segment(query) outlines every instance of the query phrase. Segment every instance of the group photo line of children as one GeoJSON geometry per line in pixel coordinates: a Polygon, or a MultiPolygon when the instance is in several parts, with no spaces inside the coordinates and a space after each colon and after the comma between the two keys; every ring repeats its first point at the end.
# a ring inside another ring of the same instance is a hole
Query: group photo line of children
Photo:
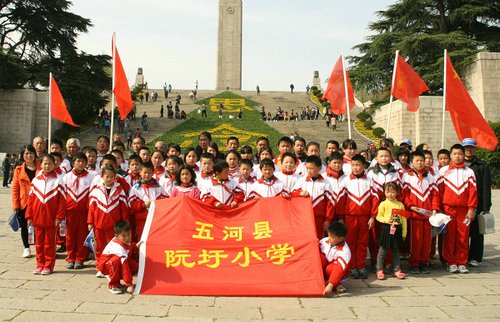
{"type": "Polygon", "coordinates": [[[326,281],[324,296],[345,292],[341,282],[344,278],[363,279],[368,278],[367,257],[377,279],[383,280],[389,275],[399,279],[407,277],[401,268],[401,259],[408,260],[410,274],[426,274],[439,267],[435,258],[437,248],[439,262],[451,273],[469,273],[467,266],[481,266],[485,237],[479,233],[476,215],[490,211],[491,205],[491,177],[488,164],[476,158],[476,142],[470,138],[447,149],[438,150],[435,161],[431,149],[424,143],[413,149],[410,140],[403,140],[395,154],[393,141],[382,138],[379,148],[372,153],[359,151],[355,140],[327,141],[325,148],[326,156],[322,161],[320,143],[299,138],[282,137],[273,149],[266,137],[258,137],[255,151],[248,145],[240,146],[238,137],[229,137],[226,144],[227,152],[222,154],[208,131],[198,136],[198,146],[185,148],[183,156],[179,143],[156,142],[153,152],[146,146],[143,137],[136,137],[132,144],[133,154],[126,158],[124,143],[117,141],[111,143],[107,136],[99,136],[96,147],[86,146],[69,158],[62,157],[63,144],[57,140],[50,142],[48,153],[39,154],[32,145],[25,145],[20,154],[21,164],[15,167],[12,192],[13,208],[19,220],[24,248],[23,257],[31,257],[30,243],[35,245],[37,266],[33,274],[50,275],[54,270],[57,252],[67,252],[66,269],[82,269],[89,258],[89,248],[83,245],[92,231],[95,241],[96,278],[108,277],[110,293],[134,292],[133,276],[138,270],[138,250],[150,207],[155,200],[180,197],[202,200],[209,207],[231,209],[248,200],[273,197],[294,198],[309,198],[313,209],[316,232],[326,281]],[[452,218],[436,237],[429,218],[443,213],[452,218]]]}

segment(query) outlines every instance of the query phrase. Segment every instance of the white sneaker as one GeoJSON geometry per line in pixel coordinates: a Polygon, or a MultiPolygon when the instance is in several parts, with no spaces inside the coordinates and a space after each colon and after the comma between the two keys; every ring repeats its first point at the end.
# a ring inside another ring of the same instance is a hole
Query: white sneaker
{"type": "Polygon", "coordinates": [[[448,271],[451,273],[456,273],[460,270],[459,269],[457,265],[451,265],[448,267],[448,271]]]}
{"type": "Polygon", "coordinates": [[[459,273],[464,274],[469,272],[465,265],[460,265],[458,268],[459,273]]]}
{"type": "Polygon", "coordinates": [[[30,248],[25,248],[23,252],[23,258],[29,258],[31,257],[31,253],[30,248]]]}
{"type": "Polygon", "coordinates": [[[98,278],[104,278],[105,276],[101,271],[97,271],[96,276],[98,278]]]}
{"type": "Polygon", "coordinates": [[[471,260],[469,263],[470,266],[477,267],[481,266],[482,263],[475,260],[471,260]]]}

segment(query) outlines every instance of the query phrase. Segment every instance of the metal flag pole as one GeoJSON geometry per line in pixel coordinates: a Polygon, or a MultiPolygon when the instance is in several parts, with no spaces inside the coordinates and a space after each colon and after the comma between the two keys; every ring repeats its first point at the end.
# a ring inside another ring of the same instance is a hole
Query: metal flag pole
{"type": "Polygon", "coordinates": [[[445,48],[444,53],[444,69],[443,88],[443,105],[442,124],[442,140],[441,149],[445,148],[444,147],[445,124],[445,119],[446,99],[446,91],[447,83],[446,85],[447,65],[447,51],[445,48]]]}
{"type": "Polygon", "coordinates": [[[47,147],[49,147],[48,150],[50,152],[51,132],[51,127],[52,99],[52,74],[53,73],[49,72],[49,96],[48,115],[48,136],[47,147]]]}
{"type": "Polygon", "coordinates": [[[348,93],[347,74],[345,64],[344,54],[342,54],[342,58],[343,72],[345,89],[346,101],[346,106],[348,122],[348,134],[350,140],[352,138],[351,133],[351,126],[350,115],[349,100],[348,93]]]}
{"type": "Polygon", "coordinates": [[[397,63],[399,52],[399,50],[396,50],[395,58],[394,62],[393,77],[392,76],[391,91],[390,100],[389,109],[387,117],[387,123],[386,134],[386,138],[389,138],[390,121],[390,117],[392,112],[392,108],[393,98],[392,92],[394,88],[395,84],[395,80],[397,67],[397,63]]]}
{"type": "Polygon", "coordinates": [[[116,52],[116,32],[113,32],[112,43],[112,95],[111,116],[110,132],[109,137],[110,135],[110,141],[113,141],[114,115],[115,99],[114,89],[115,87],[115,72],[116,52]]]}

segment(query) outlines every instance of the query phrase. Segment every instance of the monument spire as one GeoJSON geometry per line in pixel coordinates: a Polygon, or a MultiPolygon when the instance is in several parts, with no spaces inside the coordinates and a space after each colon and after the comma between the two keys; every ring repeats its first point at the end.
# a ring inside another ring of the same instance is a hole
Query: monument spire
{"type": "Polygon", "coordinates": [[[218,33],[217,70],[217,89],[224,90],[241,90],[242,74],[242,0],[219,0],[219,7],[218,33]]]}

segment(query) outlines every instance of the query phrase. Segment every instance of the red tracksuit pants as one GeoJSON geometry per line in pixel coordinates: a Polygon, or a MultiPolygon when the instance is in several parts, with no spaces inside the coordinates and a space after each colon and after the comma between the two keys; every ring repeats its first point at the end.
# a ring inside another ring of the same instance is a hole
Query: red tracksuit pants
{"type": "Polygon", "coordinates": [[[87,211],[68,211],[66,214],[66,224],[67,228],[66,241],[67,256],[66,261],[77,262],[83,263],[88,255],[89,248],[84,246],[83,245],[88,234],[87,215],[87,211]]]}
{"type": "Polygon", "coordinates": [[[444,235],[443,248],[443,252],[444,258],[447,262],[448,266],[453,265],[467,265],[469,250],[468,251],[469,232],[469,227],[462,223],[465,219],[468,209],[467,207],[450,207],[444,204],[444,212],[453,219],[446,225],[446,234],[444,235]]]}
{"type": "Polygon", "coordinates": [[[121,264],[121,258],[117,256],[113,256],[107,261],[106,261],[102,267],[102,273],[105,275],[109,275],[109,288],[121,286],[121,279],[125,280],[126,286],[132,285],[133,276],[138,272],[138,263],[133,260],[127,259],[121,264]]]}
{"type": "Polygon", "coordinates": [[[132,212],[129,216],[129,222],[131,226],[132,236],[132,242],[138,243],[137,232],[137,228],[135,216],[132,212]]]}
{"type": "Polygon", "coordinates": [[[348,229],[347,237],[346,239],[351,251],[351,260],[349,264],[349,270],[355,269],[358,270],[366,268],[366,260],[367,250],[369,242],[369,235],[368,222],[371,216],[367,215],[358,216],[356,215],[346,215],[344,219],[345,224],[348,229]]]}
{"type": "Polygon", "coordinates": [[[350,273],[350,271],[347,267],[345,271],[339,262],[334,262],[328,263],[328,262],[324,254],[320,253],[321,256],[322,266],[324,270],[324,275],[328,278],[328,282],[332,284],[334,286],[334,290],[338,285],[340,285],[342,280],[344,277],[348,277],[350,273]]]}
{"type": "Polygon", "coordinates": [[[325,230],[323,229],[323,225],[326,219],[325,220],[325,216],[315,216],[315,224],[317,236],[318,239],[320,240],[325,237],[325,230]]]}
{"type": "Polygon", "coordinates": [[[432,227],[427,219],[411,219],[411,234],[410,247],[411,257],[408,262],[410,266],[418,266],[421,264],[428,265],[429,261],[429,256],[432,239],[432,227]]]}
{"type": "Polygon", "coordinates": [[[97,263],[99,260],[99,258],[107,244],[115,237],[115,233],[113,228],[107,230],[95,229],[94,228],[96,247],[95,252],[97,263]]]}
{"type": "Polygon", "coordinates": [[[35,234],[36,258],[37,264],[37,268],[47,268],[53,270],[56,259],[56,227],[40,227],[34,226],[35,234]]]}

